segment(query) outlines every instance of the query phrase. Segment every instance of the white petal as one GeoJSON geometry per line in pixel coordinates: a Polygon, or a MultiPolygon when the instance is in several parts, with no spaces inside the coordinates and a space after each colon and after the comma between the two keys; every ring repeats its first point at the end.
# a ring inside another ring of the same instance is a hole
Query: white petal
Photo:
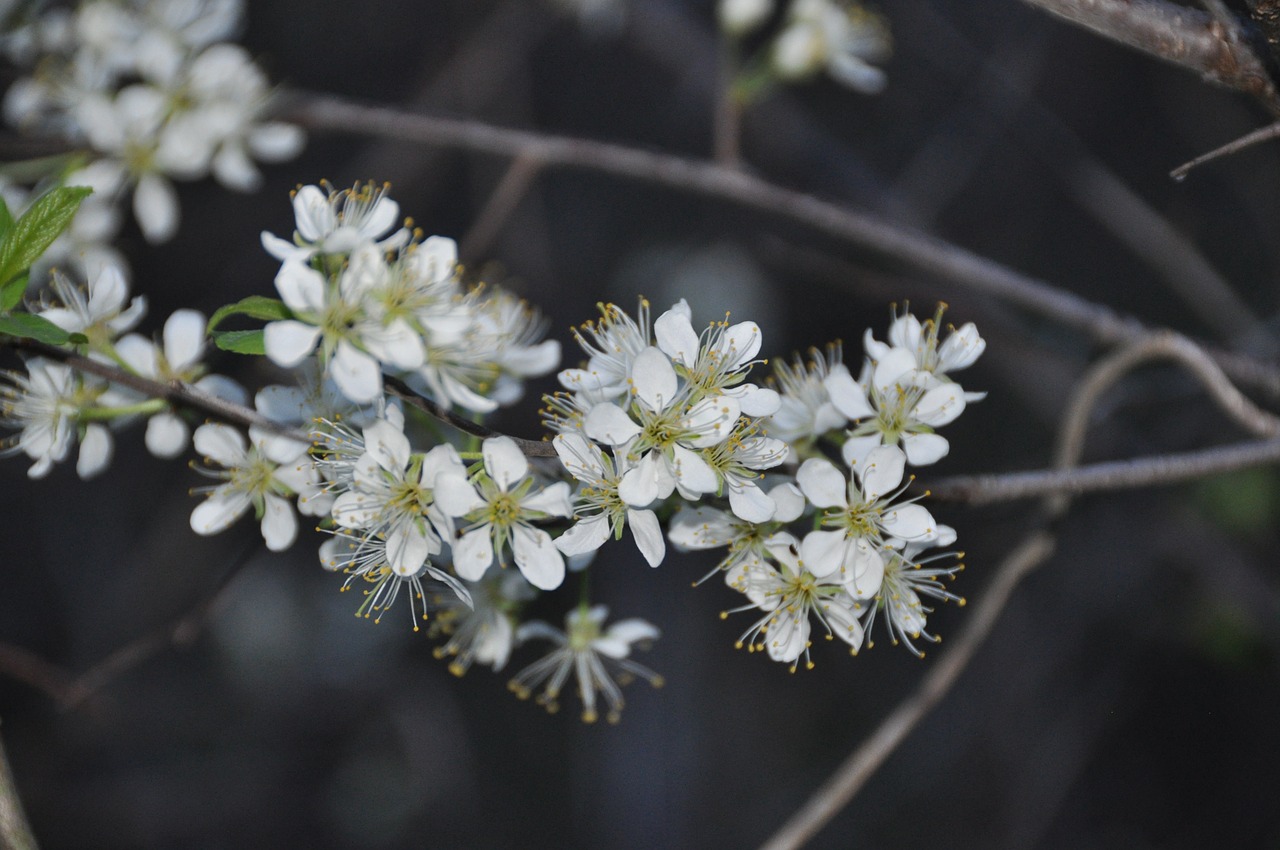
{"type": "Polygon", "coordinates": [[[661,634],[657,627],[643,619],[635,618],[630,618],[616,621],[606,631],[604,637],[610,640],[619,642],[629,647],[636,642],[657,640],[661,634]]]}
{"type": "Polygon", "coordinates": [[[890,510],[883,514],[881,522],[885,530],[894,537],[910,542],[927,542],[937,536],[937,524],[928,510],[919,504],[908,504],[890,510]]]}
{"type": "Polygon", "coordinates": [[[300,259],[292,259],[284,262],[275,277],[274,282],[282,300],[289,309],[297,313],[317,313],[323,310],[325,301],[325,281],[323,276],[300,259]]]}
{"type": "Polygon", "coordinates": [[[620,446],[641,433],[643,429],[635,422],[617,405],[610,403],[602,403],[593,406],[584,419],[584,430],[588,437],[612,446],[620,446]]]}
{"type": "Polygon", "coordinates": [[[684,424],[696,432],[696,436],[683,439],[685,445],[695,448],[703,448],[717,445],[727,439],[735,426],[740,415],[740,408],[737,400],[729,396],[722,395],[705,399],[692,406],[684,417],[684,424]]]}
{"type": "Polygon", "coordinates": [[[282,497],[270,493],[265,494],[264,511],[260,528],[267,548],[272,551],[283,551],[289,548],[296,539],[298,530],[297,519],[289,501],[282,497]]]}
{"type": "Polygon", "coordinates": [[[154,343],[137,334],[130,334],[116,341],[116,352],[128,367],[139,375],[153,379],[158,376],[159,368],[159,362],[158,351],[154,343]]]}
{"type": "Polygon", "coordinates": [[[644,508],[660,496],[660,476],[659,469],[665,470],[666,465],[659,452],[651,451],[644,455],[636,465],[622,476],[618,489],[619,496],[626,504],[644,508]]]}
{"type": "Polygon", "coordinates": [[[738,371],[756,357],[762,345],[762,338],[760,328],[755,322],[747,321],[730,326],[721,338],[719,348],[720,355],[729,366],[729,371],[738,371]]]}
{"type": "Polygon", "coordinates": [[[776,505],[776,510],[772,519],[779,522],[786,523],[792,522],[799,518],[803,513],[806,503],[804,496],[796,485],[788,482],[776,486],[770,490],[769,495],[776,505]]]}
{"type": "Polygon", "coordinates": [[[887,394],[892,386],[899,383],[910,383],[903,378],[914,373],[918,366],[914,350],[896,347],[876,363],[873,375],[873,384],[883,394],[887,394]]]}
{"type": "Polygon", "coordinates": [[[199,455],[228,468],[242,466],[247,463],[246,446],[244,438],[237,430],[229,426],[215,423],[209,423],[199,427],[194,434],[194,447],[199,455]]]}
{"type": "Polygon", "coordinates": [[[627,514],[627,521],[637,546],[643,556],[651,567],[656,567],[665,559],[665,543],[660,525],[655,513],[649,510],[640,510],[628,509],[627,514]]]}
{"type": "Polygon", "coordinates": [[[173,371],[185,371],[199,361],[204,349],[206,319],[200,312],[190,309],[179,309],[172,314],[166,322],[163,332],[163,346],[166,360],[173,371]]]}
{"type": "Polygon", "coordinates": [[[444,472],[437,477],[434,490],[434,502],[447,514],[454,517],[461,517],[473,511],[483,507],[487,504],[479,495],[463,474],[452,472],[444,472]]]}
{"type": "Polygon", "coordinates": [[[322,333],[318,327],[293,320],[283,320],[266,324],[264,332],[264,345],[266,355],[276,364],[285,368],[292,368],[298,365],[314,351],[322,333]]]}
{"type": "Polygon", "coordinates": [[[211,164],[211,169],[218,182],[230,189],[242,192],[254,192],[262,185],[262,174],[250,158],[246,149],[242,144],[230,141],[223,144],[213,158],[211,164]]]}
{"type": "Polygon", "coordinates": [[[226,529],[250,507],[251,499],[247,493],[225,486],[217,489],[203,502],[193,510],[190,520],[191,527],[198,534],[206,536],[218,533],[226,529]]]}
{"type": "Polygon", "coordinates": [[[884,573],[884,558],[864,540],[856,540],[853,552],[853,568],[845,578],[846,587],[852,596],[864,599],[870,598],[880,591],[884,573]]]}
{"type": "Polygon", "coordinates": [[[367,453],[372,456],[379,466],[383,469],[397,474],[403,472],[409,462],[411,454],[410,442],[401,429],[384,419],[379,419],[364,428],[362,432],[367,453]]]}
{"type": "Polygon", "coordinates": [[[503,491],[508,491],[528,474],[528,461],[512,439],[505,436],[486,439],[483,443],[482,452],[486,471],[503,491]]]}
{"type": "Polygon", "coordinates": [[[823,384],[827,391],[835,408],[842,414],[852,420],[859,420],[873,416],[874,412],[864,390],[853,378],[844,364],[836,364],[824,380],[823,384]]]}
{"type": "Polygon", "coordinates": [[[966,368],[978,359],[985,350],[986,341],[980,337],[975,325],[971,322],[952,332],[938,350],[939,360],[938,372],[948,372],[966,368]]]}
{"type": "Polygon", "coordinates": [[[465,476],[465,469],[455,448],[449,444],[443,444],[433,448],[424,455],[422,463],[421,476],[420,480],[423,486],[434,488],[437,479],[443,474],[447,472],[465,476]]]}
{"type": "Polygon", "coordinates": [[[577,433],[558,434],[553,440],[553,445],[563,466],[577,480],[589,483],[601,480],[605,474],[603,455],[599,448],[577,433]]]}
{"type": "Polygon", "coordinates": [[[781,397],[775,390],[745,385],[745,388],[733,388],[740,391],[729,390],[725,393],[734,395],[739,401],[742,414],[753,417],[767,417],[776,414],[781,406],[781,397]],[[743,393],[742,389],[748,389],[743,393]]]}
{"type": "Polygon", "coordinates": [[[765,643],[770,658],[776,661],[787,662],[796,661],[808,645],[810,627],[807,617],[803,619],[788,610],[782,610],[777,613],[776,619],[772,620],[769,630],[765,636],[765,643]]]}
{"type": "Polygon", "coordinates": [[[755,523],[761,523],[769,521],[773,516],[777,507],[773,500],[767,495],[753,482],[749,482],[740,488],[730,488],[729,497],[730,505],[735,515],[748,522],[755,523]]]}
{"type": "Polygon", "coordinates": [[[676,394],[678,386],[678,379],[670,359],[658,348],[651,346],[642,351],[635,359],[632,368],[632,382],[637,397],[652,411],[661,411],[671,404],[676,394]]]}
{"type": "Polygon", "coordinates": [[[863,495],[868,501],[872,501],[891,492],[901,484],[904,475],[906,456],[897,446],[880,446],[869,452],[862,467],[855,467],[854,472],[859,476],[863,495]]]}
{"type": "Polygon", "coordinates": [[[526,578],[533,586],[543,590],[553,590],[563,583],[565,572],[563,556],[555,546],[548,533],[540,529],[535,529],[522,525],[515,525],[512,531],[512,546],[516,564],[526,578]]]}
{"type": "Polygon", "coordinates": [[[947,439],[937,434],[907,434],[903,436],[902,442],[908,461],[914,466],[923,466],[932,464],[946,456],[949,451],[949,443],[947,439]]]}
{"type": "Polygon", "coordinates": [[[800,548],[800,557],[806,569],[816,577],[822,578],[837,572],[842,567],[847,548],[844,530],[824,531],[819,530],[808,533],[802,541],[800,548]]]}
{"type": "Polygon", "coordinates": [[[380,365],[373,357],[359,350],[345,340],[338,342],[335,355],[330,364],[330,372],[335,383],[347,399],[358,404],[367,404],[373,402],[382,395],[382,381],[380,365]]]}
{"type": "Polygon", "coordinates": [[[469,581],[479,581],[493,561],[493,553],[490,525],[486,524],[465,534],[453,544],[454,567],[459,576],[469,581]]]}
{"type": "Polygon", "coordinates": [[[674,310],[669,310],[656,320],[653,327],[658,347],[672,359],[683,364],[690,369],[695,366],[700,348],[699,335],[694,331],[688,315],[674,310]]]}
{"type": "Polygon", "coordinates": [[[145,434],[145,443],[148,450],[154,455],[161,458],[173,458],[182,453],[186,447],[189,434],[188,426],[180,417],[172,413],[159,413],[149,419],[145,434]]]}
{"type": "Polygon", "coordinates": [[[709,464],[699,455],[677,444],[673,450],[673,459],[670,465],[671,470],[680,486],[696,493],[709,493],[717,491],[720,484],[719,477],[709,464]]]}
{"type": "Polygon", "coordinates": [[[923,423],[935,427],[947,424],[955,420],[963,411],[965,407],[964,394],[959,384],[947,383],[929,390],[919,400],[912,412],[914,418],[923,423]]]}
{"type": "Polygon", "coordinates": [[[167,241],[176,233],[179,222],[179,207],[176,191],[168,180],[156,174],[146,174],[140,179],[135,191],[133,202],[134,214],[148,242],[155,244],[167,241]]]}
{"type": "Polygon", "coordinates": [[[555,517],[568,517],[573,515],[570,486],[565,482],[557,482],[536,493],[532,493],[524,498],[521,503],[521,510],[526,511],[537,511],[555,517]]]}
{"type": "Polygon", "coordinates": [[[268,163],[282,162],[291,159],[300,153],[306,142],[305,132],[296,126],[280,122],[267,122],[250,130],[247,141],[249,147],[255,158],[268,163]]]}
{"type": "Polygon", "coordinates": [[[844,475],[830,462],[821,458],[810,458],[803,463],[796,477],[798,485],[811,503],[820,508],[846,507],[847,503],[848,482],[844,475]]]}
{"type": "Polygon", "coordinates": [[[388,563],[393,572],[402,577],[409,577],[417,574],[428,557],[431,553],[431,542],[414,524],[407,524],[392,531],[386,538],[386,547],[388,563]]]}
{"type": "Polygon", "coordinates": [[[76,470],[81,480],[88,480],[106,469],[113,453],[113,440],[107,428],[100,424],[95,423],[87,426],[86,431],[81,441],[76,470]]]}
{"type": "Polygon", "coordinates": [[[864,636],[864,630],[859,618],[860,610],[844,597],[827,598],[820,603],[819,607],[833,635],[849,644],[855,651],[861,647],[864,636]]]}
{"type": "Polygon", "coordinates": [[[867,435],[869,436],[852,437],[843,444],[842,451],[842,456],[846,464],[852,468],[859,469],[864,465],[867,457],[871,451],[882,444],[882,438],[878,435],[867,435]]]}
{"type": "Polygon", "coordinates": [[[577,555],[597,550],[607,541],[611,534],[611,527],[606,514],[601,513],[582,519],[576,523],[555,540],[556,547],[565,555],[577,555]]]}

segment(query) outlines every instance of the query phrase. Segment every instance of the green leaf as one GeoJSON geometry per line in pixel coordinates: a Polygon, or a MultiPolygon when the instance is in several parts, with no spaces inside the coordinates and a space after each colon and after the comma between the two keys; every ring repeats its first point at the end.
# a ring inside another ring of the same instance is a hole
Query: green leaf
{"type": "Polygon", "coordinates": [[[216,346],[223,350],[241,354],[258,355],[265,355],[264,330],[242,330],[213,333],[213,339],[216,346]]]}
{"type": "Polygon", "coordinates": [[[206,329],[209,334],[226,318],[233,315],[243,315],[256,319],[270,321],[292,318],[293,314],[281,301],[263,296],[250,296],[234,304],[227,305],[216,311],[210,319],[206,329]]]}
{"type": "Polygon", "coordinates": [[[70,334],[42,317],[28,313],[17,313],[0,317],[0,333],[19,338],[27,338],[54,345],[63,345],[70,341],[70,334]]]}
{"type": "Polygon", "coordinates": [[[86,187],[58,187],[41,196],[17,221],[0,244],[0,284],[5,283],[27,270],[68,226],[82,202],[93,191],[86,187]]]}
{"type": "Polygon", "coordinates": [[[1,196],[0,199],[0,240],[3,240],[13,226],[14,222],[11,212],[1,196]]]}
{"type": "Polygon", "coordinates": [[[9,312],[20,303],[25,292],[28,282],[28,275],[22,275],[0,287],[0,312],[9,312]]]}

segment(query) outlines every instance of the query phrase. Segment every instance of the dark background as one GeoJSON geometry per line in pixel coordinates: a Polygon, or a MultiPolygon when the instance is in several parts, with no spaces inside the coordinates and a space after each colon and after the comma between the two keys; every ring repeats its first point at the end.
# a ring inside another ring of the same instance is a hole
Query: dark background
{"type": "MultiPolygon", "coordinates": [[[[665,674],[666,688],[632,685],[621,725],[583,726],[571,697],[556,717],[511,698],[504,681],[537,653],[520,651],[503,675],[479,668],[457,681],[397,615],[378,626],[351,617],[356,601],[316,564],[317,535],[282,555],[254,554],[210,624],[186,650],[165,650],[109,684],[92,703],[69,713],[28,685],[0,678],[4,740],[36,833],[45,847],[750,847],[766,838],[917,683],[947,644],[920,661],[884,640],[857,658],[819,642],[815,670],[797,673],[731,646],[751,618],[717,618],[740,600],[717,580],[691,590],[712,560],[675,554],[651,571],[627,542],[602,551],[592,588],[617,616],[645,616],[665,634],[641,660],[665,674]]],[[[1063,525],[1058,554],[1025,582],[958,686],[811,847],[1280,847],[1277,536],[1280,484],[1269,469],[1198,484],[1082,498],[1063,525]]],[[[1280,147],[1262,146],[1173,183],[1170,168],[1269,120],[1254,103],[1005,0],[902,0],[882,5],[897,40],[884,95],[863,97],[822,80],[776,93],[747,113],[742,141],[749,166],[768,178],[940,236],[1144,320],[1268,355],[1275,339],[1280,243],[1280,147]],[[1214,331],[1119,236],[1132,222],[1103,220],[1118,207],[1083,181],[1101,167],[1162,215],[1227,278],[1261,324],[1214,331]]],[[[990,347],[962,382],[991,394],[948,430],[953,454],[920,477],[1045,467],[1070,386],[1098,351],[1080,334],[775,218],[697,196],[589,172],[545,172],[492,240],[465,239],[507,165],[497,158],[319,133],[299,160],[270,168],[261,194],[242,196],[205,184],[182,186],[183,228],[172,244],[149,249],[131,225],[122,239],[151,306],[147,332],[180,305],[205,310],[272,288],[275,263],[258,247],[258,232],[291,230],[287,190],[298,183],[389,179],[401,208],[428,232],[463,238],[472,274],[509,285],[544,309],[572,364],[568,327],[593,316],[595,301],[649,295],[658,310],[687,295],[700,322],[730,310],[763,326],[766,352],[777,356],[842,337],[854,361],[864,327],[883,335],[891,304],[909,297],[920,313],[945,298],[953,321],[977,321],[990,347]]],[[[253,3],[243,41],[283,85],[703,157],[709,153],[716,62],[712,3],[635,0],[620,30],[596,32],[538,2],[380,0],[359,4],[253,3]]],[[[250,521],[210,540],[188,530],[194,472],[147,456],[138,429],[121,433],[112,469],[82,484],[69,464],[32,483],[18,457],[1,465],[5,526],[0,638],[75,672],[180,615],[211,592],[258,534],[250,521]]],[[[1108,459],[1183,450],[1246,438],[1173,369],[1147,368],[1107,396],[1086,457],[1108,459]]],[[[979,508],[934,504],[935,515],[958,528],[969,566],[955,587],[976,602],[995,567],[1036,516],[1032,503],[979,508]]],[[[536,394],[554,386],[546,379],[494,424],[514,434],[537,435],[536,394]]],[[[257,387],[275,376],[219,354],[213,365],[257,387]]],[[[929,620],[944,637],[960,629],[968,612],[949,605],[929,620]]]]}

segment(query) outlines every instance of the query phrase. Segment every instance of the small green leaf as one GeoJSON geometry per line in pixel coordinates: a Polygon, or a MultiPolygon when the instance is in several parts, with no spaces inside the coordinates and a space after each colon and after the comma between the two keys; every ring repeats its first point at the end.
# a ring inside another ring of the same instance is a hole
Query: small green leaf
{"type": "Polygon", "coordinates": [[[264,330],[242,330],[213,333],[213,339],[216,346],[223,350],[241,354],[258,355],[265,355],[264,330]]]}
{"type": "Polygon", "coordinates": [[[29,268],[68,226],[82,202],[93,191],[86,187],[58,187],[41,196],[17,221],[0,244],[0,283],[6,283],[29,268]]]}
{"type": "Polygon", "coordinates": [[[89,341],[88,337],[81,333],[76,333],[74,332],[69,334],[69,342],[75,345],[87,345],[89,341]]]}
{"type": "Polygon", "coordinates": [[[11,212],[1,196],[0,199],[0,240],[3,240],[15,223],[11,212]]]}
{"type": "Polygon", "coordinates": [[[17,313],[0,317],[0,333],[19,338],[27,338],[53,345],[62,345],[70,342],[70,334],[42,317],[28,313],[17,313]]]}
{"type": "Polygon", "coordinates": [[[270,321],[292,318],[293,314],[281,301],[263,296],[250,296],[234,304],[227,305],[216,311],[210,319],[207,328],[207,332],[212,333],[215,328],[226,318],[233,315],[244,315],[254,319],[270,321]]]}
{"type": "Polygon", "coordinates": [[[25,293],[28,282],[28,275],[22,275],[0,287],[0,312],[9,312],[20,303],[25,293]]]}

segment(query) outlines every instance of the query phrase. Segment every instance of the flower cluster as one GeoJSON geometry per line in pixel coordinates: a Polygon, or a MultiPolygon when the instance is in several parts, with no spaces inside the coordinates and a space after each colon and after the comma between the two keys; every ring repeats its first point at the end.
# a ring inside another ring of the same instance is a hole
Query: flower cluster
{"type": "Polygon", "coordinates": [[[194,0],[178,3],[161,0],[85,0],[73,11],[49,10],[4,39],[8,55],[35,65],[33,74],[14,83],[4,97],[5,120],[21,130],[59,136],[92,152],[92,160],[81,170],[67,177],[70,184],[92,186],[102,198],[112,198],[132,189],[134,214],[148,241],[163,242],[174,236],[179,220],[179,205],[171,179],[196,180],[211,174],[223,185],[239,191],[254,191],[262,180],[254,160],[273,163],[294,157],[302,148],[305,136],[296,126],[264,119],[271,90],[265,75],[243,48],[226,41],[239,26],[243,10],[240,0],[194,0]]]}
{"type": "Polygon", "coordinates": [[[556,341],[539,341],[545,326],[536,312],[499,287],[463,287],[454,240],[438,236],[423,238],[399,225],[399,206],[379,187],[367,184],[340,190],[316,186],[300,187],[293,195],[296,229],[292,242],[264,232],[263,246],[281,262],[275,286],[290,316],[266,325],[264,340],[266,355],[279,366],[292,369],[315,355],[343,394],[358,405],[381,399],[383,370],[401,375],[446,407],[456,405],[484,414],[519,398],[523,379],[547,373],[558,365],[561,349],[556,341]]]}
{"type": "Polygon", "coordinates": [[[537,595],[558,591],[612,539],[629,535],[650,567],[662,565],[670,549],[723,551],[716,568],[755,616],[737,643],[791,667],[810,666],[814,630],[859,652],[876,624],[919,656],[932,601],[963,601],[946,587],[961,567],[954,530],[934,519],[906,470],[939,461],[950,445],[938,432],[983,395],[965,391],[952,376],[977,361],[986,345],[972,324],[944,332],[942,308],[923,323],[907,311],[895,317],[883,342],[867,331],[856,378],[838,346],[774,366],[772,379],[754,382],[763,336],[756,322],[724,319],[696,326],[683,299],[655,317],[643,298],[634,316],[612,303],[574,332],[584,359],[557,374],[560,391],[543,397],[550,444],[500,436],[449,410],[457,406],[477,417],[519,397],[525,379],[558,366],[559,344],[541,340],[543,322],[530,308],[498,287],[466,287],[453,240],[408,229],[385,188],[366,183],[338,191],[326,185],[300,187],[293,195],[295,230],[290,240],[263,233],[262,244],[281,264],[274,283],[280,300],[257,296],[218,311],[211,324],[192,309],[174,312],[155,341],[133,332],[146,308],[111,266],[81,289],[59,273],[33,311],[81,353],[118,366],[134,379],[121,389],[40,357],[0,381],[4,424],[16,431],[5,448],[31,457],[35,478],[66,457],[78,436],[82,476],[101,470],[110,454],[110,425],[147,416],[146,446],[159,457],[177,456],[192,442],[208,478],[189,521],[198,535],[220,533],[252,509],[268,549],[285,550],[300,537],[298,514],[318,518],[320,563],[362,594],[355,615],[377,621],[404,596],[413,626],[442,641],[436,652],[459,676],[477,664],[502,670],[521,645],[541,639],[553,645],[543,657],[513,675],[510,689],[553,710],[572,676],[587,720],[616,720],[624,703],[619,685],[636,676],[660,685],[661,677],[631,659],[632,650],[659,637],[657,627],[633,617],[606,624],[607,610],[589,598],[585,573],[562,630],[524,615],[537,595]],[[240,420],[259,423],[245,430],[209,422],[194,431],[166,393],[147,398],[138,387],[179,385],[245,405],[246,392],[202,364],[209,332],[221,348],[264,355],[279,367],[297,370],[297,384],[265,386],[240,420]],[[239,314],[266,323],[260,330],[219,331],[221,321],[239,314]]]}

